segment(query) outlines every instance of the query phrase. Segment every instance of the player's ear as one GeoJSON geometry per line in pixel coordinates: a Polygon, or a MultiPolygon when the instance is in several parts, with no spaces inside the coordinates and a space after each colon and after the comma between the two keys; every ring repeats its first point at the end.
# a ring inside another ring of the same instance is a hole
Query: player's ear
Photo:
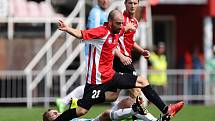
{"type": "Polygon", "coordinates": [[[111,28],[113,24],[113,20],[109,20],[108,25],[110,28],[111,28]]]}

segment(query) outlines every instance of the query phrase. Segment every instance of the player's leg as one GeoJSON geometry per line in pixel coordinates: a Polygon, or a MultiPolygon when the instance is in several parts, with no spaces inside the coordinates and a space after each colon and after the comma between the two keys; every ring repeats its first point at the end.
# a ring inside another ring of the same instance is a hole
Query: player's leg
{"type": "Polygon", "coordinates": [[[71,98],[76,98],[81,99],[83,97],[84,89],[85,85],[81,85],[77,87],[71,92],[66,96],[63,98],[62,99],[62,100],[67,106],[69,103],[71,98]]]}
{"type": "Polygon", "coordinates": [[[133,116],[137,117],[137,119],[141,119],[145,121],[157,121],[157,120],[152,114],[148,113],[147,113],[144,115],[139,114],[133,111],[132,108],[127,108],[123,109],[119,109],[115,111],[112,111],[108,110],[104,112],[92,121],[108,121],[115,120],[126,119],[130,119],[131,121],[132,117],[133,116]]]}
{"type": "Polygon", "coordinates": [[[93,105],[96,104],[100,103],[105,101],[105,96],[104,92],[105,92],[103,89],[105,85],[93,85],[86,83],[85,87],[84,92],[83,98],[78,100],[77,103],[78,107],[77,108],[69,109],[64,112],[58,117],[56,121],[68,121],[74,118],[76,118],[86,114],[93,105]]]}
{"type": "Polygon", "coordinates": [[[148,100],[154,104],[155,104],[158,109],[164,114],[168,114],[172,117],[173,116],[180,110],[181,110],[184,104],[184,103],[185,102],[181,101],[175,104],[172,104],[168,106],[164,104],[164,103],[155,91],[149,84],[147,79],[143,76],[138,76],[135,84],[136,87],[140,87],[142,91],[148,100]]]}
{"type": "Polygon", "coordinates": [[[91,121],[111,121],[110,116],[110,111],[112,110],[106,110],[106,111],[97,116],[96,118],[91,121]]]}
{"type": "Polygon", "coordinates": [[[96,117],[93,121],[106,121],[115,120],[126,119],[131,120],[132,118],[132,116],[137,117],[139,119],[144,119],[144,121],[157,121],[157,120],[154,116],[147,112],[148,111],[144,108],[145,109],[141,109],[145,111],[146,112],[140,112],[142,113],[141,115],[138,109],[143,107],[136,107],[141,105],[143,105],[138,103],[143,103],[143,101],[136,100],[136,103],[133,98],[128,97],[121,100],[110,110],[108,110],[104,112],[100,115],[96,117]],[[143,114],[145,115],[142,115],[143,114]]]}
{"type": "Polygon", "coordinates": [[[160,98],[157,93],[153,90],[149,84],[147,79],[142,76],[137,76],[130,74],[125,73],[123,74],[117,73],[114,79],[115,82],[117,86],[118,87],[122,89],[126,89],[133,88],[138,87],[136,88],[141,88],[142,91],[147,99],[157,106],[161,111],[165,114],[168,109],[168,105],[167,107],[162,100],[160,98]]]}
{"type": "Polygon", "coordinates": [[[79,108],[69,109],[65,111],[59,116],[53,121],[69,121],[73,119],[81,116],[86,114],[88,111],[87,109],[81,107],[77,107],[79,108]]]}
{"type": "Polygon", "coordinates": [[[111,102],[116,101],[119,95],[120,91],[121,90],[116,90],[118,91],[106,91],[105,94],[105,101],[107,102],[111,102]]]}
{"type": "Polygon", "coordinates": [[[110,117],[112,120],[129,119],[141,119],[145,121],[156,121],[157,119],[147,111],[147,109],[143,107],[143,103],[144,103],[142,99],[142,98],[137,97],[136,99],[136,103],[132,98],[126,98],[120,101],[119,102],[117,106],[117,108],[111,108],[113,109],[117,109],[118,107],[118,110],[112,110],[110,113],[110,117]]]}
{"type": "Polygon", "coordinates": [[[123,74],[117,73],[117,76],[115,76],[114,80],[117,86],[118,87],[122,89],[134,88],[134,87],[138,88],[142,88],[141,89],[146,98],[151,102],[164,114],[168,113],[169,115],[173,116],[183,107],[184,103],[182,102],[181,102],[167,106],[161,99],[156,92],[152,88],[149,84],[148,80],[143,76],[137,76],[130,74],[123,73],[125,74],[123,74]]]}
{"type": "Polygon", "coordinates": [[[65,108],[69,103],[72,97],[74,100],[74,98],[78,98],[79,99],[83,97],[84,87],[86,86],[82,85],[77,87],[66,96],[63,98],[57,98],[56,100],[56,104],[58,111],[62,113],[65,109],[65,108]]]}
{"type": "Polygon", "coordinates": [[[136,99],[137,96],[141,96],[141,89],[139,88],[133,88],[128,90],[129,92],[129,96],[134,99],[136,99]]]}

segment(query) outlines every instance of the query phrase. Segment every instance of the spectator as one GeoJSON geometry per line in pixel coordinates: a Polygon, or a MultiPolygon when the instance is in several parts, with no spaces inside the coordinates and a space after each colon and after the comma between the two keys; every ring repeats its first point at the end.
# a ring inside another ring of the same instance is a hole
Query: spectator
{"type": "Polygon", "coordinates": [[[213,56],[207,60],[206,61],[205,68],[209,75],[209,79],[210,87],[211,90],[210,90],[213,95],[215,95],[215,71],[214,73],[215,69],[215,46],[214,44],[213,48],[212,52],[213,50],[213,56]]]}
{"type": "MultiPolygon", "coordinates": [[[[203,56],[204,55],[200,52],[199,47],[195,46],[194,47],[191,52],[191,53],[187,51],[185,54],[185,66],[184,64],[185,69],[191,70],[191,69],[194,71],[190,71],[194,73],[188,73],[188,94],[191,95],[198,95],[202,94],[203,90],[202,85],[203,87],[202,79],[202,75],[199,73],[195,73],[194,74],[195,70],[203,69],[204,65],[203,56]]],[[[193,100],[188,103],[196,103],[200,101],[195,101],[193,100]]]]}
{"type": "Polygon", "coordinates": [[[149,60],[148,64],[149,68],[150,69],[155,72],[151,73],[153,74],[149,74],[149,81],[152,85],[157,86],[155,87],[159,90],[157,91],[160,92],[166,93],[167,77],[166,71],[167,69],[167,62],[165,54],[165,43],[163,42],[159,42],[156,47],[154,52],[152,52],[150,57],[149,60]]]}
{"type": "Polygon", "coordinates": [[[192,68],[192,54],[188,51],[186,51],[184,57],[184,64],[183,68],[186,69],[187,69],[191,70],[192,68]]]}
{"type": "MultiPolygon", "coordinates": [[[[202,74],[198,73],[196,74],[194,73],[191,78],[191,81],[188,82],[191,82],[187,84],[191,84],[187,86],[190,87],[191,87],[190,94],[193,95],[201,95],[203,91],[202,74]]],[[[200,52],[199,47],[196,46],[193,51],[192,56],[192,69],[196,70],[203,69],[204,67],[203,54],[200,52]]],[[[199,101],[192,101],[192,103],[199,103],[199,101]]]]}

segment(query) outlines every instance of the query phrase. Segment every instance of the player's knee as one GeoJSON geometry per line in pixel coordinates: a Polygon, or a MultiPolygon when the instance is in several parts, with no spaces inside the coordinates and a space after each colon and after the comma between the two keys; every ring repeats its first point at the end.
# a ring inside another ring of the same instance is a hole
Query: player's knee
{"type": "Polygon", "coordinates": [[[148,85],[149,83],[147,79],[146,80],[145,76],[141,75],[139,76],[138,76],[136,84],[137,87],[144,87],[148,85]]]}
{"type": "Polygon", "coordinates": [[[111,102],[116,101],[119,95],[119,93],[117,92],[111,92],[107,91],[106,93],[105,91],[105,99],[107,102],[111,102]]]}
{"type": "Polygon", "coordinates": [[[101,114],[99,118],[100,121],[111,121],[110,112],[110,110],[107,110],[101,114]]]}
{"type": "Polygon", "coordinates": [[[107,121],[110,120],[110,111],[106,111],[102,113],[100,117],[100,119],[107,121]]]}
{"type": "Polygon", "coordinates": [[[139,88],[132,88],[134,89],[129,89],[129,96],[134,99],[138,96],[142,95],[141,94],[141,89],[139,88]]]}
{"type": "Polygon", "coordinates": [[[83,108],[79,107],[76,109],[77,116],[82,116],[84,115],[89,111],[83,108]]]}
{"type": "Polygon", "coordinates": [[[118,109],[130,108],[134,102],[134,100],[130,97],[126,97],[128,98],[125,98],[120,101],[119,102],[117,105],[118,109]]]}

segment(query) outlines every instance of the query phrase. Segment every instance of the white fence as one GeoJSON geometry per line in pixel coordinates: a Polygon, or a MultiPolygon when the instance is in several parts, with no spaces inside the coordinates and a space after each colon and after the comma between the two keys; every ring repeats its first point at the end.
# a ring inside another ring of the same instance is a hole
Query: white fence
{"type": "MultiPolygon", "coordinates": [[[[165,92],[160,95],[164,101],[170,101],[183,100],[187,103],[193,103],[197,102],[199,103],[210,104],[215,103],[215,97],[212,93],[212,89],[209,76],[211,75],[203,70],[168,70],[168,85],[165,92]]],[[[26,76],[23,71],[9,71],[5,72],[0,72],[0,103],[22,103],[27,104],[27,93],[26,91],[28,86],[26,76]]],[[[60,87],[62,82],[62,73],[61,75],[57,72],[52,72],[52,79],[51,84],[47,85],[44,78],[32,92],[32,105],[43,104],[48,104],[48,107],[50,102],[54,102],[56,97],[60,97],[60,89],[66,87],[60,87]],[[45,97],[46,93],[50,93],[50,97],[45,97]]],[[[66,83],[72,85],[67,93],[80,84],[81,78],[77,77],[76,81],[71,82],[69,80],[64,84],[65,86],[66,83]]],[[[64,73],[64,78],[70,78],[74,72],[68,71],[64,73]]],[[[147,71],[150,73],[157,73],[152,71],[147,71]]],[[[37,75],[37,72],[32,73],[37,75]]],[[[82,71],[84,70],[79,70],[82,71]]]]}

